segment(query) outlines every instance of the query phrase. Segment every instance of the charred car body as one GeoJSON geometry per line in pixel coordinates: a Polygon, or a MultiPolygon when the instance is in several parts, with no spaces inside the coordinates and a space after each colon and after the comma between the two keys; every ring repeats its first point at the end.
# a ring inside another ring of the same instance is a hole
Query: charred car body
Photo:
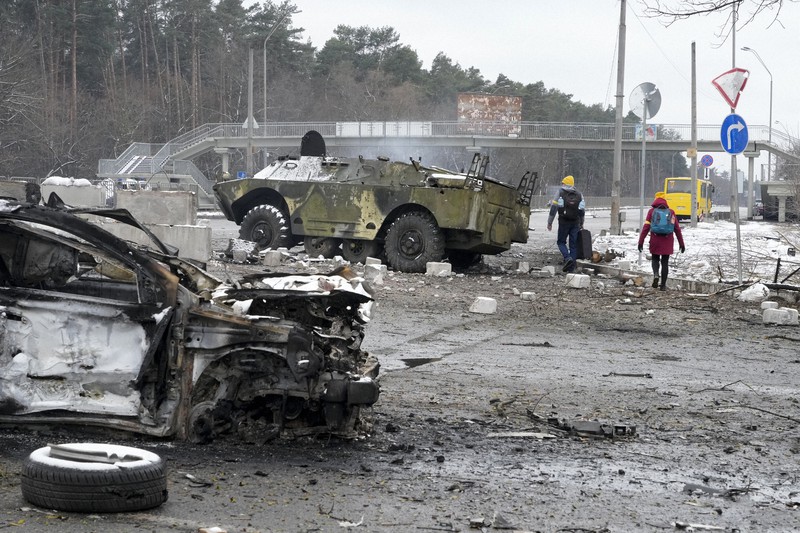
{"type": "Polygon", "coordinates": [[[122,241],[88,219],[88,215],[108,217],[142,228],[125,210],[74,210],[0,200],[0,424],[74,424],[115,428],[155,436],[171,436],[202,441],[229,433],[254,443],[271,438],[321,432],[352,436],[358,431],[363,409],[378,400],[377,363],[359,348],[368,319],[372,299],[355,278],[346,275],[258,276],[233,284],[221,282],[193,264],[174,255],[153,237],[157,250],[122,241]]]}
{"type": "Polygon", "coordinates": [[[331,257],[339,253],[350,262],[363,262],[367,256],[384,257],[392,269],[407,272],[425,272],[426,262],[447,259],[457,267],[467,266],[478,260],[481,254],[497,254],[509,249],[513,242],[527,243],[531,195],[536,183],[536,174],[526,173],[515,186],[485,176],[488,157],[475,154],[468,173],[457,173],[435,167],[425,167],[415,160],[409,163],[391,162],[386,158],[375,159],[326,157],[323,137],[312,131],[304,135],[299,159],[278,159],[251,178],[224,181],[214,186],[217,202],[226,217],[240,225],[240,237],[257,243],[261,249],[287,247],[303,242],[309,255],[331,257]]]}

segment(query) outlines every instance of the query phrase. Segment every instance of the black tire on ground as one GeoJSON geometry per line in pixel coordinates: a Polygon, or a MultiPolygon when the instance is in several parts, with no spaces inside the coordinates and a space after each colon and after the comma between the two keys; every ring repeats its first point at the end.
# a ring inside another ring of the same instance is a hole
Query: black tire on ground
{"type": "Polygon", "coordinates": [[[255,242],[259,250],[274,249],[282,247],[291,248],[293,243],[292,237],[286,217],[280,209],[268,204],[253,207],[245,216],[242,221],[239,234],[241,239],[255,242]]]}
{"type": "Polygon", "coordinates": [[[314,237],[306,237],[304,241],[304,247],[307,254],[312,257],[316,257],[321,256],[327,259],[335,257],[339,251],[340,240],[334,238],[314,237]]]}
{"type": "Polygon", "coordinates": [[[444,237],[434,218],[430,213],[422,211],[412,211],[403,214],[391,223],[387,231],[384,246],[388,265],[396,270],[404,272],[426,272],[426,263],[441,261],[444,256],[444,237]]]}
{"type": "Polygon", "coordinates": [[[467,270],[468,268],[477,264],[481,261],[482,255],[479,253],[461,250],[448,250],[447,255],[449,260],[454,270],[459,271],[467,270]]]}
{"type": "Polygon", "coordinates": [[[353,239],[344,239],[342,242],[342,257],[346,260],[352,263],[360,263],[365,264],[367,257],[371,257],[378,258],[381,253],[381,247],[380,243],[376,241],[372,241],[353,239]]]}
{"type": "Polygon", "coordinates": [[[97,513],[130,512],[153,508],[165,502],[168,496],[165,464],[158,455],[148,451],[124,446],[94,443],[62,445],[63,446],[117,455],[119,459],[116,463],[70,459],[51,455],[51,446],[41,448],[30,454],[23,467],[21,482],[22,493],[25,500],[39,507],[71,512],[97,513]]]}

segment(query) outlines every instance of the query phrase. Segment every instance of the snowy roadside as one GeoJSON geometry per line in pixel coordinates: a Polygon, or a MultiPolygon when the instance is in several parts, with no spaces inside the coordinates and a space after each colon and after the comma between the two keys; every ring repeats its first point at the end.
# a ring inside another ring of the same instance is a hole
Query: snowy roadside
{"type": "MultiPolygon", "coordinates": [[[[686,220],[681,226],[686,247],[684,255],[679,253],[676,239],[675,252],[670,261],[670,277],[708,282],[733,282],[738,280],[736,223],[726,221],[699,222],[693,229],[686,220]]],[[[777,283],[800,285],[800,272],[786,279],[800,267],[800,255],[796,255],[800,242],[800,226],[794,224],[747,221],[740,224],[742,282],[776,282],[776,271],[780,260],[780,267],[777,274],[777,283]]],[[[623,235],[597,235],[593,240],[593,248],[602,254],[607,251],[613,251],[631,261],[631,269],[651,273],[646,241],[640,263],[637,249],[638,233],[630,231],[623,235]]]]}

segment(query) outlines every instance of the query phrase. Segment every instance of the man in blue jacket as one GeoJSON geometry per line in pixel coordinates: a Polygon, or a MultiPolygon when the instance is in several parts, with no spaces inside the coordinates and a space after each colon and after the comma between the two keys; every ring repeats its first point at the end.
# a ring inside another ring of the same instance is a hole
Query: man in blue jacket
{"type": "Polygon", "coordinates": [[[552,224],[557,212],[558,214],[557,244],[564,260],[563,272],[573,272],[575,268],[577,255],[577,242],[578,234],[583,226],[585,214],[585,202],[581,193],[574,187],[574,177],[570,175],[564,178],[558,193],[551,203],[547,224],[548,231],[552,231],[552,224]]]}

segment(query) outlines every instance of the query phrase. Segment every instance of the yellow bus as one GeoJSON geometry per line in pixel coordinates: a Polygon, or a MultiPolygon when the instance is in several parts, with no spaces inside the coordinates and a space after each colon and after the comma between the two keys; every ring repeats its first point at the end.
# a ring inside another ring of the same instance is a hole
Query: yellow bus
{"type": "MultiPolygon", "coordinates": [[[[664,188],[665,198],[670,207],[676,214],[680,218],[687,219],[691,217],[691,194],[692,186],[690,177],[667,177],[664,182],[664,188]]],[[[705,216],[711,212],[712,204],[712,200],[711,196],[714,191],[714,187],[710,181],[698,178],[697,183],[696,202],[697,200],[697,216],[698,220],[703,220],[705,216]]]]}

